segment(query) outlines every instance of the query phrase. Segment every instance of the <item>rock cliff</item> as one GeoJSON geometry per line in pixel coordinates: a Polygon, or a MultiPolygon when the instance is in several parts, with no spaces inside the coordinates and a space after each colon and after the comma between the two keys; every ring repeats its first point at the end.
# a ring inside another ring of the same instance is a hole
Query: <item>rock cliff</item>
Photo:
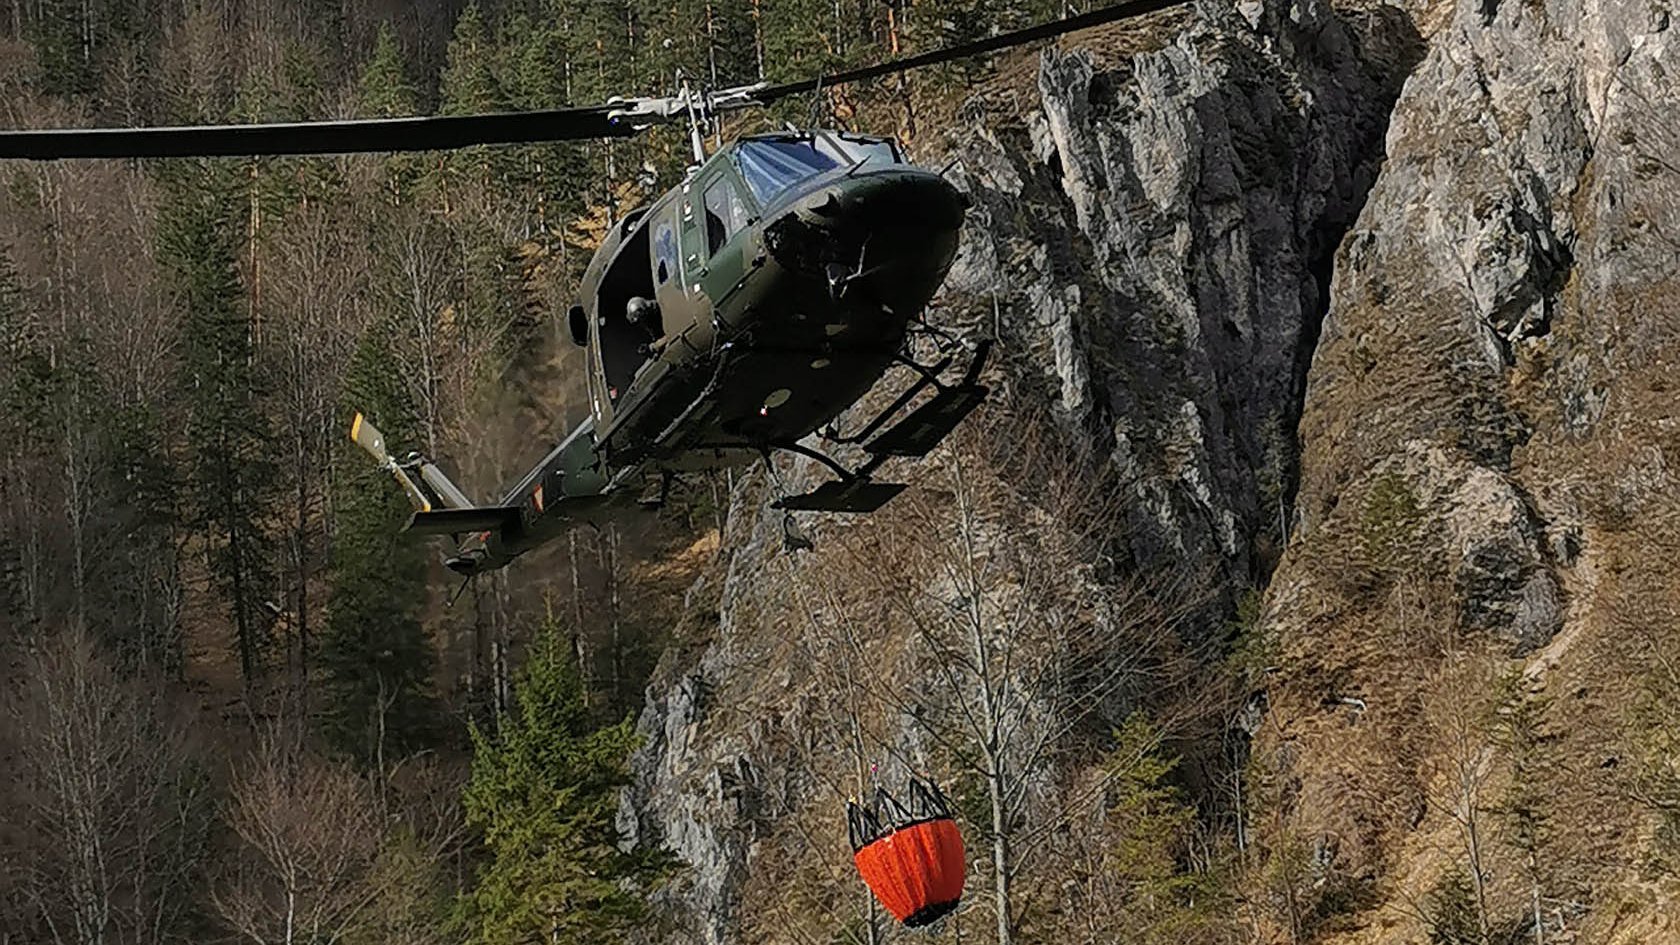
{"type": "MultiPolygon", "coordinates": [[[[1642,714],[1667,712],[1648,692],[1653,659],[1664,660],[1675,606],[1670,559],[1676,510],[1669,473],[1677,456],[1671,374],[1680,315],[1675,306],[1680,178],[1674,166],[1675,46],[1668,3],[1460,2],[1435,12],[1440,22],[1392,114],[1383,171],[1335,260],[1330,308],[1312,364],[1301,424],[1300,524],[1269,593],[1266,622],[1281,650],[1271,687],[1273,715],[1259,760],[1287,787],[1289,817],[1323,851],[1327,885],[1379,903],[1424,902],[1440,874],[1476,858],[1494,934],[1582,935],[1581,941],[1657,941],[1641,909],[1610,906],[1624,891],[1649,805],[1638,802],[1642,714]],[[1540,706],[1549,840],[1530,868],[1528,843],[1499,808],[1522,787],[1524,759],[1492,723],[1493,738],[1443,736],[1480,712],[1488,678],[1501,672],[1520,679],[1523,703],[1540,706]],[[1488,807],[1473,856],[1464,820],[1488,807]],[[1352,715],[1332,702],[1356,696],[1369,710],[1352,715]]],[[[1373,940],[1410,941],[1408,923],[1396,923],[1373,940]]]]}
{"type": "MultiPolygon", "coordinates": [[[[1645,816],[1616,771],[1640,747],[1620,740],[1650,657],[1666,655],[1650,630],[1675,616],[1673,467],[1680,461],[1673,393],[1680,202],[1670,10],[1649,0],[1467,0],[1401,7],[1247,0],[1069,41],[1037,58],[1032,81],[983,84],[965,102],[940,154],[976,201],[940,318],[1001,340],[995,411],[1048,414],[1062,435],[1088,444],[1119,539],[1072,549],[1044,598],[1095,600],[1127,575],[1192,572],[1212,587],[1173,624],[1174,638],[1206,668],[1222,661],[1238,599],[1265,586],[1264,609],[1244,641],[1265,657],[1229,705],[1248,704],[1237,742],[1256,736],[1236,809],[1256,938],[1419,940],[1440,878],[1468,856],[1483,932],[1625,935],[1652,910],[1617,925],[1607,904],[1645,816]],[[1544,733],[1579,775],[1550,816],[1564,842],[1541,857],[1498,814],[1517,770],[1495,692],[1541,708],[1544,733]]],[[[826,641],[816,627],[873,620],[868,590],[833,586],[834,575],[906,537],[892,505],[870,521],[814,523],[817,553],[785,553],[780,517],[760,511],[772,484],[756,473],[739,482],[718,563],[691,593],[690,627],[650,688],[621,826],[635,842],[668,846],[688,867],[660,897],[670,942],[794,941],[802,908],[832,926],[861,911],[837,831],[812,819],[868,751],[842,763],[844,726],[876,732],[884,765],[924,766],[939,756],[922,715],[951,709],[935,668],[886,630],[826,641]],[[841,650],[930,694],[864,717],[837,714],[831,667],[841,650]],[[801,856],[830,868],[830,891],[790,903],[801,856]]],[[[1054,544],[1070,513],[1038,515],[1027,473],[993,445],[984,480],[1023,509],[980,518],[1054,544]]],[[[1037,797],[1079,778],[1083,761],[1069,756],[1034,773],[1037,797]]],[[[923,476],[935,501],[953,460],[939,455],[923,476]]],[[[1105,702],[1101,722],[1114,723],[1149,695],[1105,702]]],[[[796,463],[779,467],[785,489],[813,474],[796,463]]]]}

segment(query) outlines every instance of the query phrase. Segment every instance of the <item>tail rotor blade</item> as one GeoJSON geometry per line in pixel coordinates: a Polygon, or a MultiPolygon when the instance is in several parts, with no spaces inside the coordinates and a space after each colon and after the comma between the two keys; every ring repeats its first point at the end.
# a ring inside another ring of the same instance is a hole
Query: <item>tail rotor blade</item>
{"type": "Polygon", "coordinates": [[[382,467],[392,462],[386,446],[383,434],[369,421],[359,411],[352,422],[351,439],[369,453],[382,467]]]}
{"type": "Polygon", "coordinates": [[[400,465],[391,458],[382,433],[359,412],[352,422],[351,438],[374,458],[381,467],[389,471],[402,487],[416,510],[422,512],[429,512],[432,507],[431,500],[400,465]]]}

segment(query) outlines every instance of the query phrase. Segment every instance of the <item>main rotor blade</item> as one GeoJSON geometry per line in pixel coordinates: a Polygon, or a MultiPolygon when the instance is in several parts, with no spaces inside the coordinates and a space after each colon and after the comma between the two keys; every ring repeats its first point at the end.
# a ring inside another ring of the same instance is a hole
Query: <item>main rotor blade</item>
{"type": "Polygon", "coordinates": [[[971,42],[879,64],[769,87],[752,93],[755,100],[767,103],[792,95],[816,91],[827,87],[875,78],[910,70],[976,56],[1189,3],[1191,0],[1131,0],[1116,5],[971,42]]]}
{"type": "Polygon", "coordinates": [[[386,119],[215,126],[190,126],[122,129],[69,129],[0,131],[0,157],[45,160],[64,158],[213,157],[228,156],[304,155],[441,150],[484,144],[510,144],[620,137],[634,134],[637,128],[613,118],[613,105],[554,110],[463,116],[428,116],[386,119]]]}
{"type": "MultiPolygon", "coordinates": [[[[111,129],[0,130],[0,157],[25,159],[255,156],[393,152],[443,150],[476,145],[529,143],[631,136],[653,117],[673,118],[680,110],[668,100],[633,100],[613,104],[555,110],[478,115],[268,124],[111,129]],[[636,102],[664,106],[657,116],[637,113],[636,102]]],[[[1131,0],[1117,5],[964,44],[875,65],[754,90],[749,97],[763,104],[798,94],[979,55],[1180,5],[1190,0],[1131,0]]]]}

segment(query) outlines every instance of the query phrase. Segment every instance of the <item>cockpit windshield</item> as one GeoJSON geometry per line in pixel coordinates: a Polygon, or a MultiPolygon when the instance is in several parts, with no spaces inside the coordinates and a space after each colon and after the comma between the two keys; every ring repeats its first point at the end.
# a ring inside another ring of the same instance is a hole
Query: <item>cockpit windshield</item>
{"type": "Polygon", "coordinates": [[[896,163],[898,157],[892,144],[885,140],[813,134],[808,136],[747,139],[739,143],[735,156],[740,173],[761,206],[767,205],[789,188],[801,181],[833,169],[868,162],[896,163]]]}
{"type": "Polygon", "coordinates": [[[897,163],[899,159],[895,147],[889,140],[861,138],[842,135],[823,135],[816,138],[817,146],[826,153],[835,154],[844,164],[871,163],[897,163]]]}

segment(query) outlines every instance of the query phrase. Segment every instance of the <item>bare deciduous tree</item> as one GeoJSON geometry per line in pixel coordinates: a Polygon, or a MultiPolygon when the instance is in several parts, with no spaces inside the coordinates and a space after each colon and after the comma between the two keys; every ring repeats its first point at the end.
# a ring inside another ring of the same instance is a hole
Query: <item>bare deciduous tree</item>
{"type": "Polygon", "coordinates": [[[1141,705],[1145,691],[1165,702],[1190,678],[1195,661],[1178,634],[1199,600],[1190,578],[1152,582],[1119,573],[1107,557],[1119,535],[1111,486],[1069,445],[1044,432],[1031,418],[1013,418],[958,433],[950,452],[917,490],[895,501],[895,516],[824,537],[823,566],[800,568],[794,583],[816,585],[796,595],[813,639],[811,664],[827,679],[838,744],[852,771],[835,773],[833,791],[858,794],[864,758],[911,770],[955,769],[960,788],[972,790],[989,880],[986,894],[998,943],[1014,941],[1025,903],[1057,897],[1045,857],[1069,823],[1100,808],[1109,777],[1061,785],[1066,772],[1090,761],[1108,726],[1141,705]]]}
{"type": "Polygon", "coordinates": [[[378,855],[382,836],[378,799],[371,785],[353,770],[309,753],[295,736],[284,732],[265,734],[250,758],[236,771],[225,815],[242,848],[212,894],[217,910],[230,928],[245,940],[264,944],[337,941],[359,918],[375,896],[367,877],[378,855]]]}
{"type": "Polygon", "coordinates": [[[23,792],[19,799],[23,820],[1,859],[11,859],[21,870],[24,921],[54,941],[155,943],[186,940],[184,917],[190,907],[207,821],[206,781],[193,756],[185,724],[166,704],[159,678],[120,679],[85,633],[68,632],[43,644],[27,664],[29,683],[12,714],[23,792]]]}
{"type": "Polygon", "coordinates": [[[1440,749],[1432,767],[1431,804],[1446,814],[1456,828],[1474,899],[1478,932],[1483,943],[1490,940],[1492,919],[1489,887],[1491,872],[1488,822],[1493,811],[1492,785],[1495,772],[1493,734],[1497,678],[1490,658],[1470,651],[1451,655],[1432,691],[1424,697],[1424,716],[1436,731],[1440,749]]]}

